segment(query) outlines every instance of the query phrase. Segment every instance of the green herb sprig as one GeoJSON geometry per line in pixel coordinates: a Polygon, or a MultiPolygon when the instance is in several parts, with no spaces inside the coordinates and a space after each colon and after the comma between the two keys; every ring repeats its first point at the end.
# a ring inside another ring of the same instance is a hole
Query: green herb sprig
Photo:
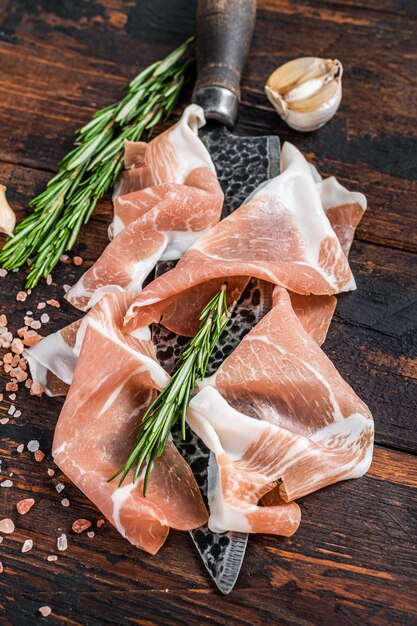
{"type": "Polygon", "coordinates": [[[170,115],[175,105],[186,77],[186,70],[190,61],[183,58],[192,42],[192,37],[161,61],[156,62],[140,73],[129,85],[125,97],[120,101],[97,112],[90,121],[76,133],[77,146],[62,160],[59,171],[49,182],[44,192],[29,202],[34,211],[16,227],[14,236],[7,241],[0,254],[0,263],[8,270],[22,266],[29,258],[31,270],[27,278],[26,288],[34,287],[41,278],[50,274],[64,252],[70,250],[75,243],[82,225],[88,222],[97,202],[114,184],[123,167],[123,149],[125,140],[138,141],[146,131],[150,137],[156,124],[170,115]]]}
{"type": "Polygon", "coordinates": [[[143,488],[143,492],[145,496],[150,473],[154,459],[162,455],[168,439],[171,428],[177,421],[181,420],[181,427],[182,437],[185,438],[185,428],[186,412],[191,392],[195,387],[197,380],[202,380],[206,372],[210,356],[230,317],[226,299],[226,284],[221,289],[204,308],[200,315],[200,326],[198,332],[193,338],[181,351],[177,363],[177,368],[170,382],[148,408],[138,425],[139,433],[135,447],[123,466],[108,480],[112,480],[122,474],[118,486],[122,484],[130,470],[135,466],[133,482],[137,480],[144,462],[147,462],[143,488]]]}

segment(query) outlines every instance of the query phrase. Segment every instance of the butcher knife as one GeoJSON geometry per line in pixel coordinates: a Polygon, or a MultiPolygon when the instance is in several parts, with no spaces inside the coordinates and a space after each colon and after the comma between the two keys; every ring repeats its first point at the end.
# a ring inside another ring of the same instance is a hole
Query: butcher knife
{"type": "MultiPolygon", "coordinates": [[[[239,207],[258,186],[279,173],[279,139],[275,136],[246,137],[235,135],[229,131],[235,127],[239,107],[241,75],[249,50],[255,22],[256,0],[200,0],[197,9],[196,45],[197,55],[197,78],[192,100],[203,108],[208,123],[199,133],[210,153],[225,195],[223,218],[239,207]]],[[[248,539],[248,534],[234,532],[212,533],[206,525],[190,533],[205,566],[220,591],[225,594],[231,591],[237,579],[244,557],[248,539]]],[[[271,287],[262,281],[252,279],[234,310],[232,317],[210,360],[208,375],[214,373],[226,357],[238,344],[243,337],[271,307],[271,287]]],[[[207,473],[209,461],[211,477],[215,472],[215,458],[201,441],[188,428],[185,441],[178,430],[174,429],[172,434],[176,445],[191,467],[207,505],[207,473]]],[[[153,331],[160,361],[168,371],[172,372],[181,347],[187,341],[159,326],[153,331]]],[[[157,276],[174,266],[174,262],[159,262],[156,269],[157,276]]]]}

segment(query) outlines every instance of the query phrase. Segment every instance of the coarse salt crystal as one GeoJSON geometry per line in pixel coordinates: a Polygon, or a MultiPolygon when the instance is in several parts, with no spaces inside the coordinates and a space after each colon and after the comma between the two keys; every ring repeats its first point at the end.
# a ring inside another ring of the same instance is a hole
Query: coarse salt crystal
{"type": "Polygon", "coordinates": [[[51,300],[47,300],[47,304],[51,306],[56,308],[60,308],[60,302],[58,300],[54,299],[49,299],[51,300]]]}
{"type": "Polygon", "coordinates": [[[0,532],[4,533],[5,534],[9,534],[13,533],[15,529],[15,525],[13,521],[9,518],[5,518],[1,520],[0,521],[0,532]]]}
{"type": "Polygon", "coordinates": [[[20,515],[24,515],[29,512],[29,511],[33,506],[35,504],[35,500],[32,498],[29,498],[21,500],[15,505],[17,510],[20,515]]]}
{"type": "Polygon", "coordinates": [[[51,613],[52,611],[50,607],[48,606],[43,606],[38,609],[38,610],[40,614],[44,617],[48,617],[51,613]]]}
{"type": "Polygon", "coordinates": [[[46,281],[47,285],[51,285],[52,283],[52,275],[50,274],[46,277],[46,281]]]}
{"type": "Polygon", "coordinates": [[[55,488],[58,493],[60,493],[65,489],[65,485],[61,483],[59,483],[55,485],[55,488]]]}
{"type": "Polygon", "coordinates": [[[92,526],[92,525],[91,521],[81,518],[73,522],[72,527],[73,532],[78,533],[80,533],[86,530],[92,526]]]}
{"type": "Polygon", "coordinates": [[[71,288],[71,286],[67,284],[64,284],[63,287],[64,292],[67,293],[71,288]]]}
{"type": "Polygon", "coordinates": [[[19,355],[23,353],[24,349],[24,347],[23,342],[18,338],[14,338],[11,345],[12,352],[19,355]]]}
{"type": "Polygon", "coordinates": [[[7,318],[5,314],[1,314],[0,317],[0,326],[3,327],[7,327],[7,318]]]}
{"type": "Polygon", "coordinates": [[[7,383],[5,387],[7,392],[12,391],[18,391],[18,386],[16,382],[12,381],[7,383]]]}
{"type": "Polygon", "coordinates": [[[48,561],[56,561],[58,558],[58,556],[56,555],[49,555],[47,558],[48,561]]]}
{"type": "Polygon", "coordinates": [[[21,412],[20,410],[16,410],[14,414],[14,417],[17,418],[21,416],[21,412]]]}
{"type": "Polygon", "coordinates": [[[16,296],[16,300],[18,301],[22,301],[22,302],[26,300],[27,298],[27,293],[24,291],[19,291],[16,296]]]}
{"type": "Polygon", "coordinates": [[[10,418],[1,418],[0,420],[0,424],[3,425],[7,424],[10,420],[10,418]]]}
{"type": "Polygon", "coordinates": [[[105,520],[103,519],[99,519],[96,523],[97,528],[101,528],[105,523],[105,520]]]}
{"type": "Polygon", "coordinates": [[[16,399],[16,395],[17,394],[13,393],[9,395],[9,399],[13,401],[16,399]]]}
{"type": "Polygon", "coordinates": [[[48,468],[47,472],[48,476],[53,476],[55,474],[55,470],[50,468],[48,468]]]}
{"type": "Polygon", "coordinates": [[[32,440],[27,444],[27,448],[30,452],[34,452],[38,450],[40,446],[39,441],[37,440],[32,440]]]}
{"type": "Polygon", "coordinates": [[[26,539],[22,547],[21,552],[24,553],[29,552],[33,547],[33,540],[29,539],[27,541],[26,539]]]}
{"type": "Polygon", "coordinates": [[[9,488],[13,486],[13,482],[11,480],[7,479],[0,483],[0,487],[5,488],[9,488]]]}
{"type": "Polygon", "coordinates": [[[4,569],[2,562],[0,560],[0,573],[3,573],[4,569]]]}
{"type": "Polygon", "coordinates": [[[67,538],[65,534],[61,534],[57,539],[57,547],[59,551],[65,551],[67,548],[68,547],[67,538]]]}
{"type": "Polygon", "coordinates": [[[42,386],[39,383],[35,381],[33,381],[30,387],[30,395],[40,396],[43,394],[44,390],[42,386]]]}
{"type": "Polygon", "coordinates": [[[17,448],[17,452],[20,453],[22,453],[24,449],[24,444],[20,444],[17,448]]]}
{"type": "Polygon", "coordinates": [[[41,462],[44,459],[45,455],[41,450],[36,450],[34,454],[34,457],[37,462],[41,462]]]}
{"type": "Polygon", "coordinates": [[[39,304],[38,302],[37,309],[40,310],[41,310],[45,308],[46,307],[46,303],[44,302],[40,302],[39,304]]]}
{"type": "Polygon", "coordinates": [[[45,313],[43,314],[42,314],[40,319],[42,324],[48,323],[50,320],[49,314],[45,313]]]}
{"type": "Polygon", "coordinates": [[[26,315],[33,315],[33,311],[29,310],[27,312],[26,310],[26,315]]]}
{"type": "Polygon", "coordinates": [[[73,259],[73,264],[76,266],[81,266],[83,264],[84,260],[82,257],[78,256],[74,256],[73,259]]]}
{"type": "Polygon", "coordinates": [[[64,507],[69,507],[70,505],[70,501],[66,498],[65,498],[61,501],[61,505],[64,507]]]}
{"type": "Polygon", "coordinates": [[[16,411],[16,407],[12,404],[13,405],[10,405],[8,412],[8,414],[12,416],[15,412],[16,411]]]}
{"type": "Polygon", "coordinates": [[[41,328],[41,322],[37,320],[35,320],[30,323],[30,325],[31,329],[38,330],[41,328]]]}
{"type": "Polygon", "coordinates": [[[89,531],[88,533],[87,531],[87,535],[89,538],[93,538],[95,536],[95,532],[93,531],[89,531]]]}

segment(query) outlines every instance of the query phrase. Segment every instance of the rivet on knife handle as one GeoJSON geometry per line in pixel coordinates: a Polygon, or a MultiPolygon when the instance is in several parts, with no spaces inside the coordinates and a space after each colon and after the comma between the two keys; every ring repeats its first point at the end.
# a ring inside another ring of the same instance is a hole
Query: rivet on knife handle
{"type": "Polygon", "coordinates": [[[204,110],[207,118],[216,119],[230,128],[235,125],[240,97],[240,83],[242,70],[247,57],[254,28],[256,9],[256,0],[199,0],[197,12],[197,57],[198,73],[196,85],[193,94],[193,101],[200,105],[204,110]]]}

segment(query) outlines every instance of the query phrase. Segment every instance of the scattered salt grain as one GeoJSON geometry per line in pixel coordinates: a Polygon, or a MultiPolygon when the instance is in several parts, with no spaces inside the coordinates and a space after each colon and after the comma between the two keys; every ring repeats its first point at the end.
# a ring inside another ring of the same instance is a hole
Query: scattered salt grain
{"type": "Polygon", "coordinates": [[[0,573],[3,573],[4,570],[2,562],[0,562],[0,573]]]}
{"type": "Polygon", "coordinates": [[[0,393],[0,402],[3,401],[4,396],[2,395],[4,394],[0,393]]]}
{"type": "Polygon", "coordinates": [[[8,273],[6,269],[0,268],[0,278],[4,278],[8,273]]]}
{"type": "Polygon", "coordinates": [[[21,552],[24,553],[29,552],[33,547],[33,540],[29,539],[27,541],[26,539],[22,547],[21,552]]]}
{"type": "Polygon", "coordinates": [[[40,310],[41,310],[45,308],[46,307],[46,303],[44,302],[40,302],[39,304],[38,302],[37,309],[40,310]]]}
{"type": "Polygon", "coordinates": [[[28,513],[35,503],[35,500],[32,498],[29,498],[21,500],[15,505],[17,510],[20,515],[24,515],[28,513]]]}
{"type": "Polygon", "coordinates": [[[47,285],[51,285],[52,283],[52,275],[50,274],[46,277],[46,281],[47,285]]]}
{"type": "Polygon", "coordinates": [[[38,330],[41,328],[41,322],[37,320],[35,320],[30,323],[30,325],[31,329],[38,330]]]}
{"type": "Polygon", "coordinates": [[[0,532],[4,533],[5,534],[9,534],[13,533],[15,529],[15,525],[13,521],[9,518],[5,518],[1,520],[0,521],[0,532]]]}
{"type": "Polygon", "coordinates": [[[70,501],[66,498],[65,498],[61,501],[61,505],[64,507],[69,507],[70,505],[70,501]]]}
{"type": "Polygon", "coordinates": [[[0,424],[3,425],[7,424],[10,420],[10,418],[1,418],[0,420],[0,424]]]}
{"type": "Polygon", "coordinates": [[[17,452],[20,453],[22,453],[24,449],[24,444],[20,444],[17,448],[17,452]]]}
{"type": "Polygon", "coordinates": [[[11,416],[13,416],[14,412],[15,414],[16,409],[15,405],[11,404],[9,408],[8,413],[11,416]]]}
{"type": "MultiPolygon", "coordinates": [[[[7,383],[5,387],[8,392],[10,391],[15,392],[13,391],[18,391],[18,386],[16,382],[12,381],[7,383]]],[[[5,369],[6,371],[6,368],[5,369]]]]}
{"type": "Polygon", "coordinates": [[[56,308],[60,308],[60,304],[58,300],[54,299],[49,299],[51,300],[47,300],[47,304],[51,306],[56,308]]]}
{"type": "Polygon", "coordinates": [[[89,538],[93,538],[95,536],[95,532],[93,531],[89,531],[88,533],[87,531],[87,535],[89,538]]]}
{"type": "Polygon", "coordinates": [[[9,488],[13,486],[13,482],[11,480],[7,479],[0,483],[0,487],[5,488],[9,488]]]}
{"type": "Polygon", "coordinates": [[[27,298],[27,293],[24,291],[19,291],[16,296],[16,300],[24,302],[27,298]]]}
{"type": "Polygon", "coordinates": [[[99,519],[96,523],[97,528],[101,528],[105,523],[105,520],[103,519],[99,519]]]}
{"type": "Polygon", "coordinates": [[[24,350],[24,346],[22,341],[18,338],[14,338],[11,345],[12,352],[18,355],[22,354],[24,350]]]}
{"type": "Polygon", "coordinates": [[[50,475],[50,477],[54,475],[55,474],[55,470],[50,468],[48,468],[47,473],[49,477],[50,475]]]}
{"type": "Polygon", "coordinates": [[[73,532],[78,533],[80,533],[86,530],[92,526],[92,522],[88,520],[81,518],[73,522],[72,527],[73,532]]]}
{"type": "Polygon", "coordinates": [[[65,485],[61,483],[57,483],[59,484],[56,484],[55,488],[58,493],[60,493],[65,489],[65,485]]]}
{"type": "Polygon", "coordinates": [[[48,617],[51,613],[52,611],[50,607],[48,606],[43,606],[38,609],[38,610],[40,614],[44,617],[48,617]]]}
{"type": "Polygon", "coordinates": [[[39,383],[35,381],[33,381],[30,387],[30,395],[40,396],[43,394],[44,390],[42,386],[39,383]]]}
{"type": "Polygon", "coordinates": [[[40,445],[38,440],[32,440],[27,444],[27,448],[30,452],[34,452],[38,450],[39,450],[40,445]]]}
{"type": "Polygon", "coordinates": [[[20,410],[16,410],[14,414],[14,418],[17,418],[21,416],[21,412],[20,410]]]}
{"type": "Polygon", "coordinates": [[[67,538],[65,534],[61,534],[57,539],[57,547],[59,551],[65,551],[67,548],[68,547],[67,538]]]}
{"type": "Polygon", "coordinates": [[[55,555],[49,555],[47,558],[48,561],[57,561],[58,557],[55,555]]]}
{"type": "Polygon", "coordinates": [[[17,394],[13,393],[9,395],[9,399],[12,401],[14,401],[16,399],[16,395],[17,394]]]}
{"type": "Polygon", "coordinates": [[[0,326],[3,327],[7,327],[7,318],[5,314],[1,314],[0,317],[0,326]]]}
{"type": "Polygon", "coordinates": [[[29,310],[26,312],[26,315],[33,315],[33,311],[29,310]]]}
{"type": "Polygon", "coordinates": [[[74,256],[72,261],[75,266],[81,266],[83,264],[84,260],[82,257],[78,256],[74,256]]]}
{"type": "Polygon", "coordinates": [[[49,322],[50,320],[49,314],[45,313],[43,314],[42,314],[40,319],[42,324],[45,324],[49,322]]]}
{"type": "Polygon", "coordinates": [[[37,462],[41,462],[44,459],[45,455],[41,450],[36,450],[34,454],[34,457],[37,462]]]}

